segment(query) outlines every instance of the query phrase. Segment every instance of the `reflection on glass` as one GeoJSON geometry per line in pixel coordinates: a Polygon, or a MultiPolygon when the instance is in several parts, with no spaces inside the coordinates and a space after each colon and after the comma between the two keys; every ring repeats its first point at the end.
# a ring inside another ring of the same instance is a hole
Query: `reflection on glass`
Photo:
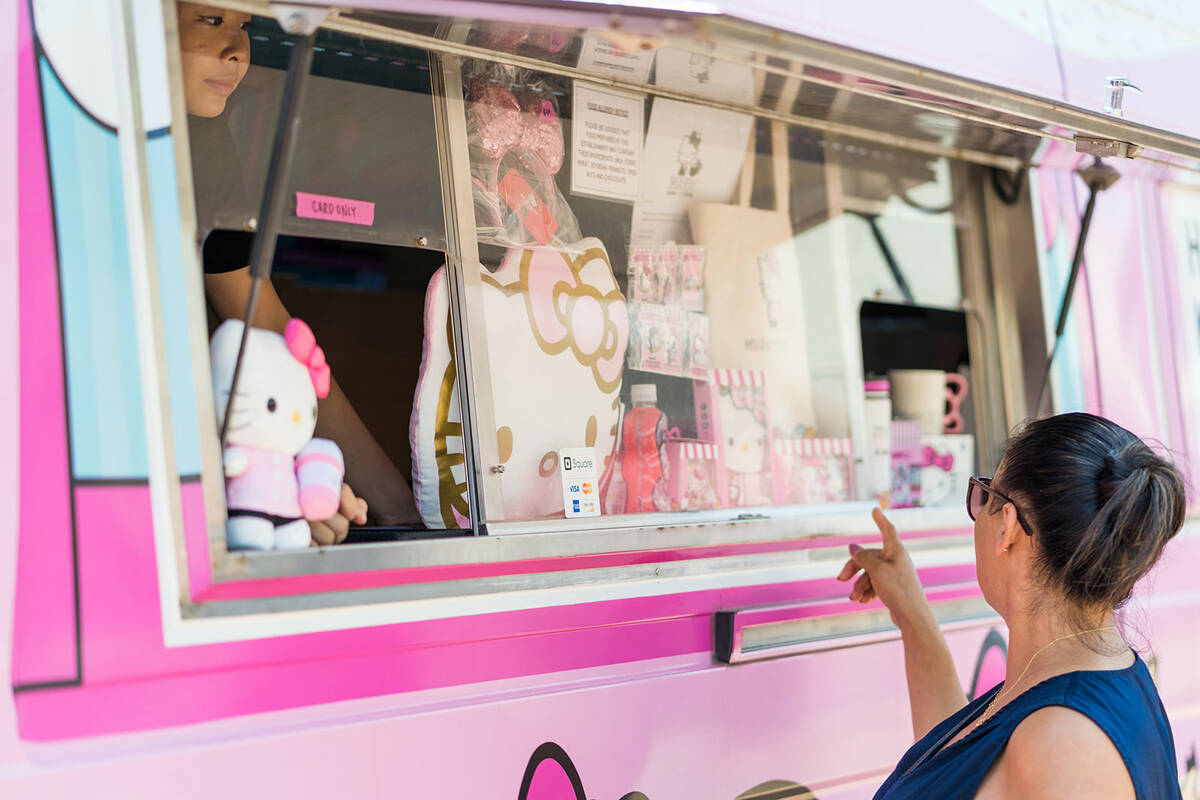
{"type": "MultiPolygon", "coordinates": [[[[488,507],[492,521],[837,503],[903,490],[896,498],[918,503],[927,447],[935,467],[949,463],[942,431],[892,427],[891,404],[881,424],[887,486],[868,485],[859,304],[864,300],[953,310],[961,302],[954,192],[947,160],[880,142],[847,138],[750,113],[756,108],[880,127],[878,100],[865,103],[823,83],[759,69],[748,50],[696,42],[659,47],[605,34],[525,31],[495,25],[471,31],[465,44],[495,50],[495,57],[463,62],[463,96],[479,253],[479,287],[467,310],[484,339],[490,380],[476,382],[494,413],[495,429],[481,432],[485,479],[501,502],[488,507]],[[525,68],[531,58],[622,81],[621,87],[525,68]]],[[[911,114],[892,127],[923,141],[949,141],[955,128],[911,114]]],[[[453,432],[461,420],[451,402],[441,430],[453,432]]],[[[456,369],[446,349],[444,375],[456,369]]],[[[955,449],[960,468],[973,459],[955,449]]]]}

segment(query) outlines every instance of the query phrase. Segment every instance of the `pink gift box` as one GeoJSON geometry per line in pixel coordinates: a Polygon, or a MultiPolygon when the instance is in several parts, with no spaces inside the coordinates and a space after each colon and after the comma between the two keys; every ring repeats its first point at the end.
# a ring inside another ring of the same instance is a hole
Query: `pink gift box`
{"type": "Polygon", "coordinates": [[[698,438],[718,445],[719,474],[718,499],[723,507],[772,505],[774,501],[772,466],[774,455],[768,409],[765,377],[762,370],[715,369],[708,372],[707,380],[695,382],[695,402],[698,438]]]}
{"type": "Polygon", "coordinates": [[[716,444],[691,440],[676,439],[666,442],[666,449],[668,465],[668,492],[672,510],[693,510],[719,508],[720,504],[718,489],[721,471],[719,453],[716,444]]]}
{"type": "Polygon", "coordinates": [[[819,504],[851,501],[855,496],[852,440],[845,438],[781,438],[774,441],[775,456],[774,473],[776,502],[783,504],[819,504]]]}

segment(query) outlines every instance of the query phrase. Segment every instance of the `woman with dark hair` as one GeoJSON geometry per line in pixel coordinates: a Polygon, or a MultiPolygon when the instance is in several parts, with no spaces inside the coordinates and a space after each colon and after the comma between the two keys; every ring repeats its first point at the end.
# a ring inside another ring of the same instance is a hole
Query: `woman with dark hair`
{"type": "Polygon", "coordinates": [[[913,798],[1179,798],[1173,736],[1147,665],[1122,639],[1113,616],[1184,523],[1185,491],[1177,471],[1129,431],[1101,417],[1076,413],[1031,422],[1009,442],[994,478],[971,478],[967,499],[968,511],[975,523],[976,569],[984,598],[1004,619],[1009,631],[1006,680],[968,704],[943,636],[926,601],[910,558],[882,511],[873,512],[884,541],[881,550],[850,546],[851,556],[838,578],[846,582],[860,572],[849,597],[863,603],[879,597],[902,633],[915,743],[875,796],[889,800],[913,798]]]}

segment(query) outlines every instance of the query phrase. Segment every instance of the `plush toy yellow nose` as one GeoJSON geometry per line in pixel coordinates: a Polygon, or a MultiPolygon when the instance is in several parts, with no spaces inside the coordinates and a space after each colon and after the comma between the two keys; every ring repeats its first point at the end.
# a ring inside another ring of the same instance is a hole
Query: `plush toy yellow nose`
{"type": "Polygon", "coordinates": [[[301,416],[298,412],[294,412],[292,416],[292,423],[297,424],[300,422],[301,416]]]}

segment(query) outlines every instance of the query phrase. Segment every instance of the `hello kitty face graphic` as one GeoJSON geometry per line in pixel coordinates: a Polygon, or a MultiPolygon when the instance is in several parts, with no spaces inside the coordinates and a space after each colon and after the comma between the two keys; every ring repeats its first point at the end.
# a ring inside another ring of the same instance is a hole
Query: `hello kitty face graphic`
{"type": "Polygon", "coordinates": [[[711,69],[716,57],[706,55],[699,53],[691,53],[689,60],[689,74],[698,82],[702,84],[708,83],[711,79],[711,69]]]}
{"type": "Polygon", "coordinates": [[[722,418],[725,448],[724,457],[727,470],[737,473],[758,473],[764,470],[767,448],[766,426],[759,422],[751,408],[734,408],[722,418]]]}
{"type": "MultiPolygon", "coordinates": [[[[512,249],[498,271],[481,273],[480,290],[491,384],[478,390],[490,392],[495,423],[494,451],[485,444],[484,455],[497,459],[488,465],[499,484],[503,519],[540,519],[563,514],[557,450],[566,447],[592,447],[601,473],[613,457],[620,407],[618,398],[629,334],[629,323],[623,295],[617,285],[607,255],[597,239],[587,239],[570,251],[553,248],[512,249]]],[[[414,485],[425,522],[463,528],[469,520],[465,460],[452,337],[448,321],[444,274],[440,270],[431,283],[430,295],[437,302],[438,345],[423,362],[414,426],[414,485]]],[[[432,331],[431,311],[427,310],[427,330],[432,331]]]]}
{"type": "MultiPolygon", "coordinates": [[[[577,769],[563,748],[554,742],[545,742],[536,749],[529,759],[518,794],[518,800],[589,800],[577,769]]],[[[633,791],[622,796],[619,800],[649,800],[644,793],[633,791]]]]}
{"type": "Polygon", "coordinates": [[[696,176],[702,167],[700,156],[701,134],[694,130],[682,138],[677,157],[679,163],[678,176],[696,176]]]}
{"type": "Polygon", "coordinates": [[[315,428],[317,409],[317,396],[309,369],[290,352],[283,336],[272,331],[250,328],[234,402],[229,404],[229,392],[244,324],[239,320],[228,320],[218,327],[210,344],[214,395],[219,424],[223,420],[228,406],[232,406],[227,439],[229,444],[293,455],[297,454],[312,438],[315,428]]]}

